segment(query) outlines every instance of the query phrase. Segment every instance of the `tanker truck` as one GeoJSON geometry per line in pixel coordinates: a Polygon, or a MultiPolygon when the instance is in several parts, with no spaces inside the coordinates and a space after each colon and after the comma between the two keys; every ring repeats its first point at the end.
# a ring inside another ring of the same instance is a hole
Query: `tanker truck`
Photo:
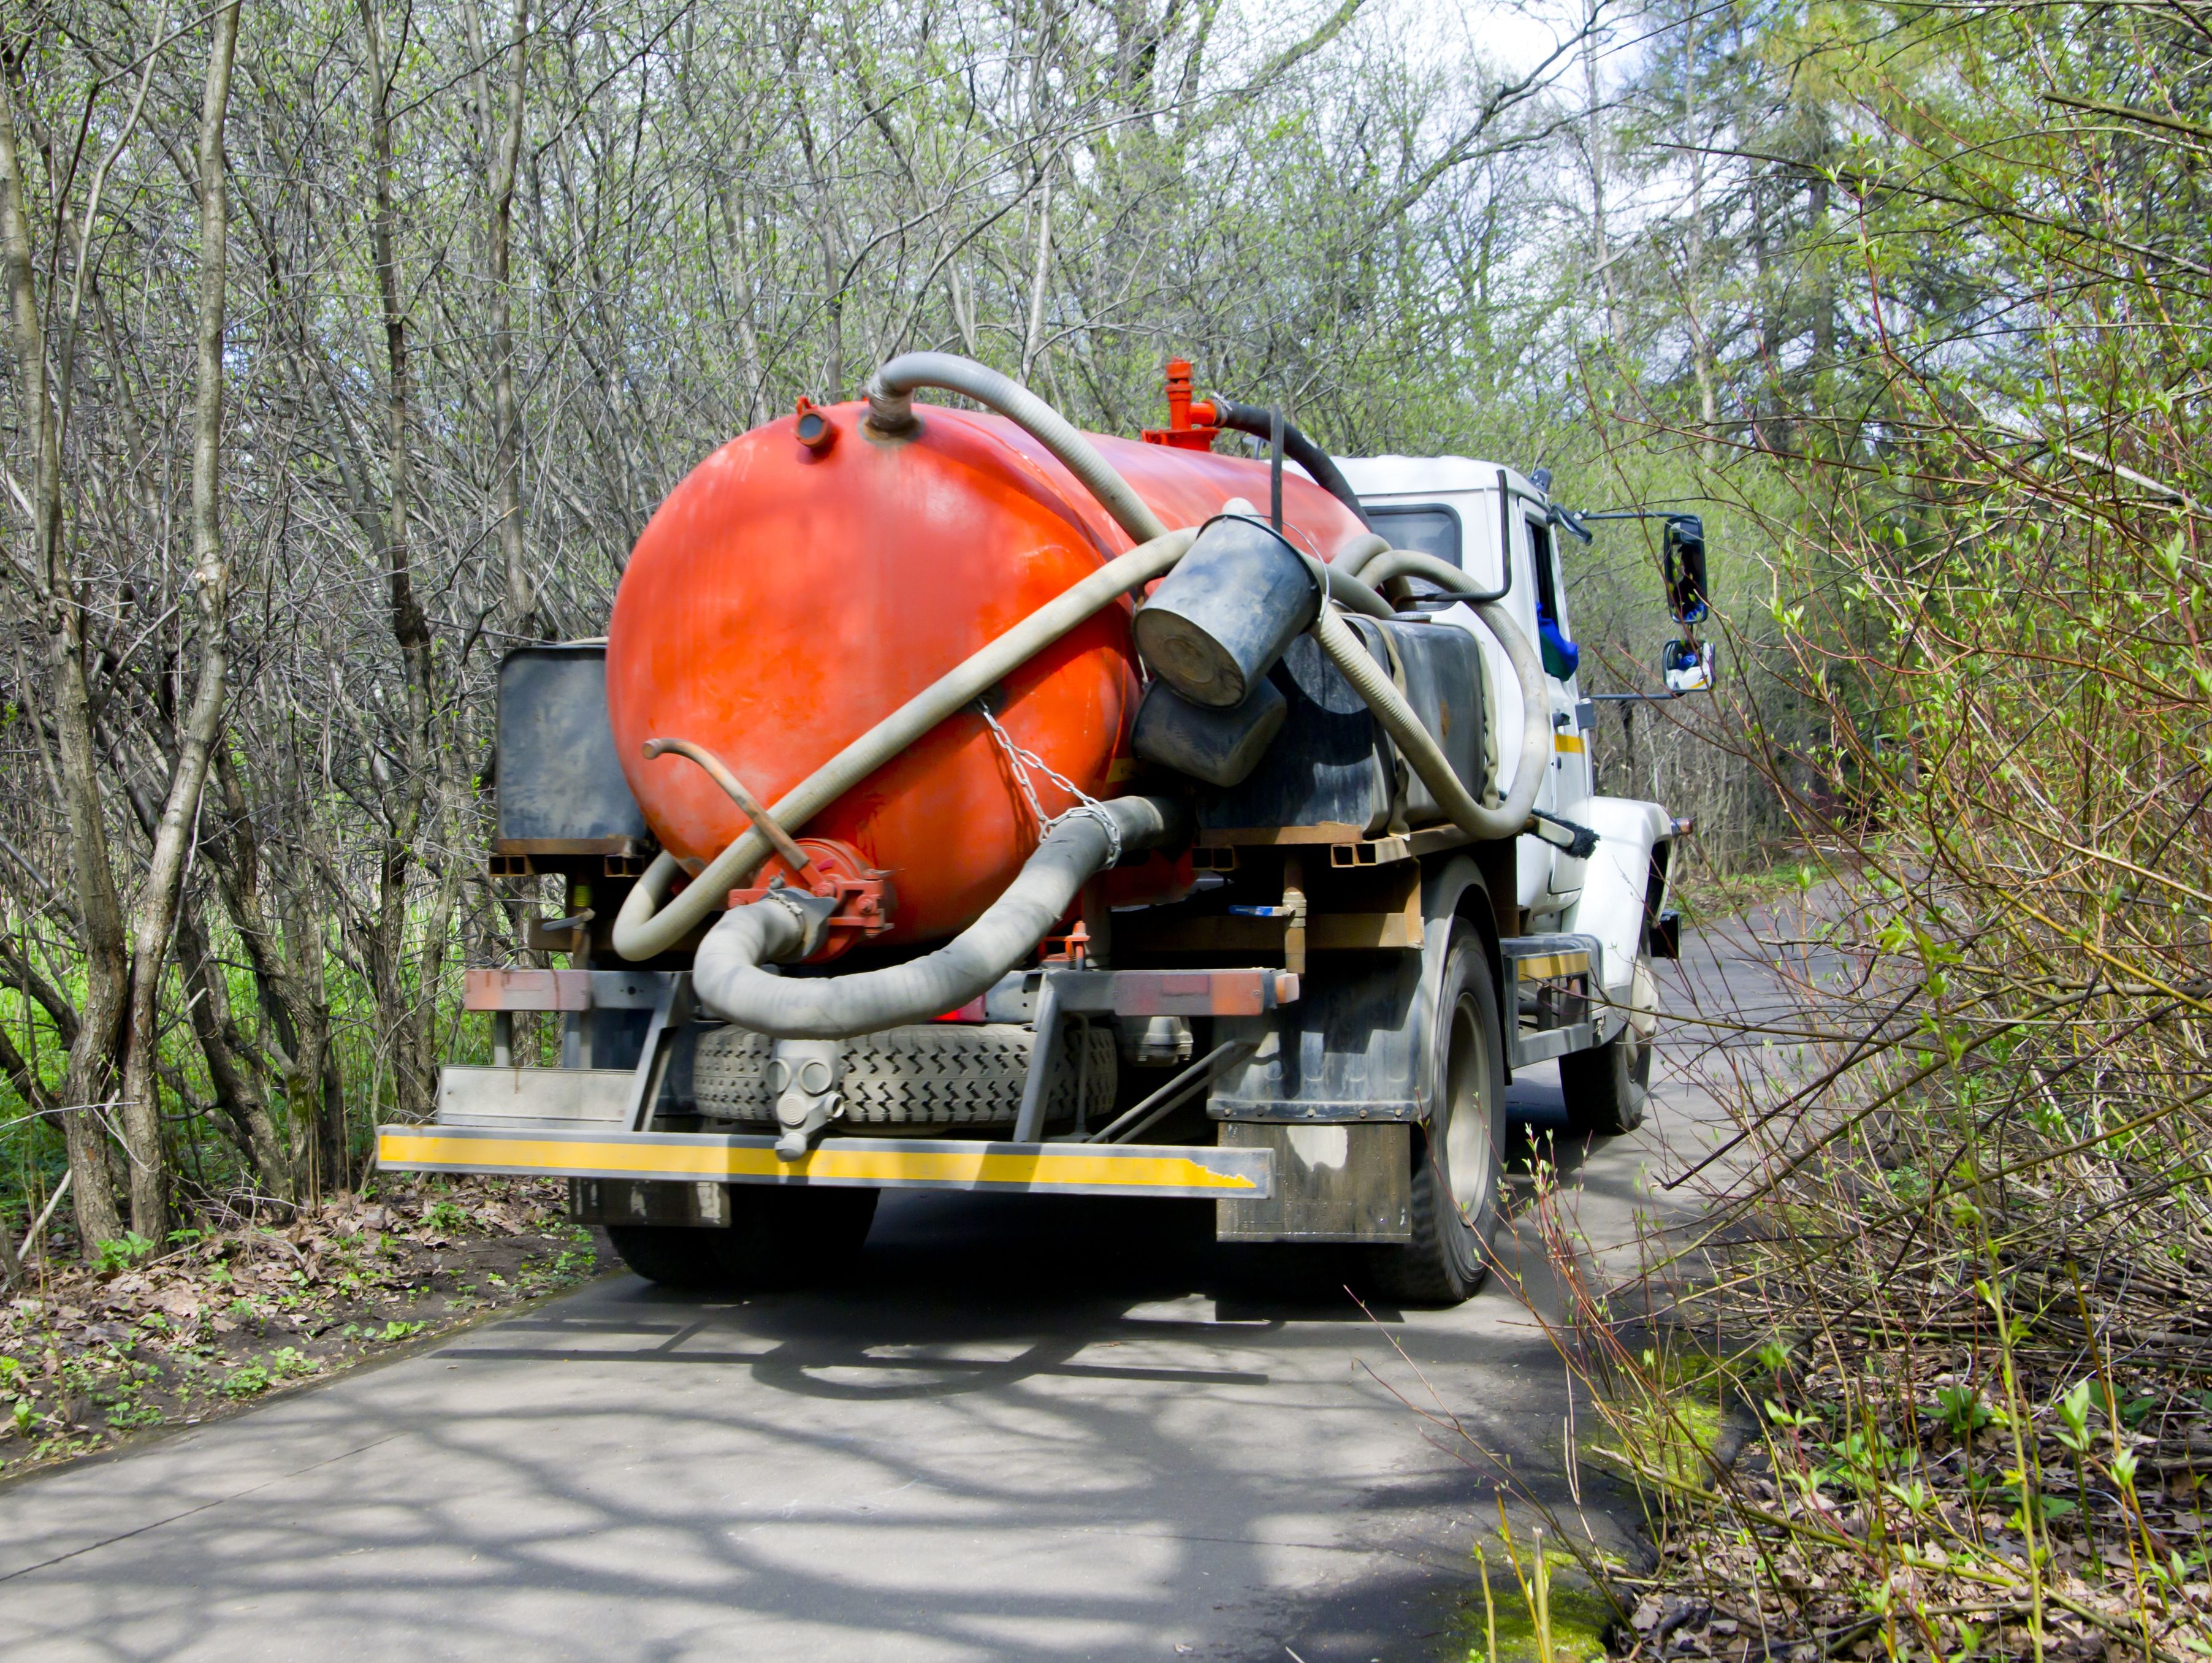
{"type": "MultiPolygon", "coordinates": [[[[1675,950],[1668,874],[1680,823],[1657,804],[1596,795],[1559,537],[1592,535],[1548,496],[1549,477],[1455,457],[1333,459],[1277,411],[1194,395],[1187,363],[1168,366],[1168,425],[1131,440],[1081,433],[1026,388],[967,359],[917,352],[884,364],[860,400],[797,410],[727,443],[675,488],[637,540],[601,639],[519,646],[498,671],[494,877],[562,881],[563,915],[527,920],[527,963],[469,968],[464,1005],[488,1017],[489,1062],[444,1068],[433,1121],[378,1128],[382,1170],[565,1177],[572,1218],[601,1227],[630,1268],[669,1286],[788,1286],[854,1262],[886,1189],[1212,1200],[1223,1241],[1354,1244],[1379,1297],[1454,1303],[1480,1284],[1498,1218],[1512,1073],[1554,1058],[1574,1128],[1622,1133],[1643,1116],[1656,1005],[1650,962],[1675,950]]],[[[1680,514],[1666,522],[1668,598],[1687,634],[1665,649],[1668,697],[1709,683],[1702,534],[1680,514]]]]}

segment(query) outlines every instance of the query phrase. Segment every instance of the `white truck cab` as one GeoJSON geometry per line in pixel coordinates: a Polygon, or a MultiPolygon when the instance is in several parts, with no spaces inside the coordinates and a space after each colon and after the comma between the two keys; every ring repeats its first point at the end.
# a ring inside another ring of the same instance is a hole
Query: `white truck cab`
{"type": "MultiPolygon", "coordinates": [[[[1461,568],[1481,589],[1492,593],[1526,635],[1540,644],[1554,737],[1548,775],[1534,799],[1537,810],[1587,826],[1599,835],[1598,850],[1586,860],[1531,835],[1516,845],[1516,899],[1529,932],[1595,936],[1603,945],[1605,994],[1647,1030],[1656,1007],[1649,934],[1666,889],[1667,845],[1680,828],[1671,813],[1655,803],[1596,795],[1593,749],[1595,703],[1582,693],[1560,518],[1544,487],[1511,467],[1468,458],[1387,456],[1335,458],[1379,533],[1397,547],[1417,549],[1461,568]]],[[[1441,606],[1435,616],[1472,631],[1482,643],[1486,699],[1497,712],[1492,734],[1516,734],[1522,721],[1522,693],[1500,645],[1464,603],[1441,606]]],[[[1497,758],[1498,792],[1511,789],[1517,756],[1497,758]]]]}
{"type": "MultiPolygon", "coordinates": [[[[1397,546],[1427,553],[1462,569],[1486,591],[1505,590],[1500,602],[1530,640],[1540,642],[1555,740],[1549,773],[1534,801],[1537,810],[1571,822],[1586,822],[1585,806],[1595,787],[1589,741],[1595,707],[1581,696],[1568,598],[1547,495],[1520,473],[1498,464],[1462,458],[1388,456],[1338,460],[1379,533],[1397,546]]],[[[1518,845],[1519,905],[1528,913],[1531,928],[1555,930],[1582,895],[1587,863],[1534,836],[1523,836],[1518,845]]],[[[1496,713],[1492,732],[1518,734],[1523,719],[1522,691],[1498,644],[1466,604],[1451,604],[1435,616],[1475,633],[1485,646],[1486,698],[1496,713]]],[[[1499,794],[1510,791],[1519,758],[1507,754],[1498,758],[1499,794]]]]}

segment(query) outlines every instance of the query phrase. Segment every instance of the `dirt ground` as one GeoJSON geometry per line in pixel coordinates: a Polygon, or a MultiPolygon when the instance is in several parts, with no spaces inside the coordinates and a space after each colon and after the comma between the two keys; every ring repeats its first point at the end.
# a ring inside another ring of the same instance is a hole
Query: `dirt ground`
{"type": "Polygon", "coordinates": [[[0,1481],[107,1449],[151,1429],[201,1423],[287,1387],[393,1353],[593,1278],[606,1262],[589,1232],[566,1221],[560,1181],[428,1178],[390,1181],[301,1210],[289,1220],[191,1236],[161,1256],[93,1267],[62,1260],[27,1265],[25,1278],[0,1305],[0,1481]]]}

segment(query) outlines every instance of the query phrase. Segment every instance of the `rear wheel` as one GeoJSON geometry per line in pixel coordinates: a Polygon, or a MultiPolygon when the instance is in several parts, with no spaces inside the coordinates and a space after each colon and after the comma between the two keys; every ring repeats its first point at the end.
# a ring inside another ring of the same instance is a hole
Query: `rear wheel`
{"type": "Polygon", "coordinates": [[[1656,1007],[1656,992],[1649,971],[1639,959],[1631,986],[1632,1015],[1621,1029],[1607,1044],[1561,1056],[1559,1066],[1563,1097],[1570,1127],[1577,1134],[1614,1136],[1635,1130],[1642,1122],[1646,1108],[1652,1056],[1648,1012],[1656,1007]]]}
{"type": "Polygon", "coordinates": [[[726,1232],[713,1227],[637,1226],[608,1226],[607,1235],[626,1266],[639,1276],[661,1285],[678,1289],[710,1289],[720,1285],[723,1276],[714,1249],[714,1240],[726,1232]]]}
{"type": "Polygon", "coordinates": [[[1455,925],[1443,974],[1434,1029],[1431,1102],[1416,1147],[1411,1187],[1411,1241],[1370,1250],[1376,1291],[1406,1303],[1449,1305],[1468,1299],[1481,1284],[1496,1225],[1505,1126],[1504,1051],[1494,981],[1482,942],[1472,929],[1455,925]]]}
{"type": "Polygon", "coordinates": [[[800,1286],[834,1276],[849,1267],[860,1250],[871,1227],[878,1193],[870,1188],[787,1188],[738,1185],[731,1188],[731,1226],[610,1226],[607,1234],[629,1269],[660,1285],[681,1289],[766,1290],[800,1286]]]}
{"type": "Polygon", "coordinates": [[[859,1255],[872,1222],[879,1192],[869,1187],[786,1188],[746,1186],[733,1190],[732,1228],[716,1232],[715,1251],[727,1288],[775,1289],[799,1286],[831,1278],[848,1269],[859,1255]]]}

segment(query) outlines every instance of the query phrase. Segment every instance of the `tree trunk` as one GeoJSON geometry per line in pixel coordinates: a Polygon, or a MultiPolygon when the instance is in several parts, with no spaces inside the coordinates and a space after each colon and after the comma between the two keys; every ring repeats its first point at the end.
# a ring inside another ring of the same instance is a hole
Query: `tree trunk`
{"type": "Polygon", "coordinates": [[[159,1244],[167,1237],[167,1163],[161,1133],[159,1066],[159,999],[168,949],[213,747],[222,730],[226,689],[230,577],[222,541],[220,497],[228,222],[223,139],[241,0],[215,15],[198,141],[200,257],[191,495],[192,578],[201,656],[193,696],[178,734],[176,758],[132,920],[132,958],[125,1043],[122,1106],[130,1167],[131,1227],[139,1235],[159,1244]]]}
{"type": "MultiPolygon", "coordinates": [[[[3,1031],[0,1031],[0,1074],[35,1115],[50,1114],[53,1106],[32,1065],[15,1047],[3,1031]]],[[[21,1265],[4,1214],[0,1214],[0,1288],[10,1286],[21,1278],[21,1265]]]]}
{"type": "Polygon", "coordinates": [[[85,670],[84,623],[76,575],[69,565],[62,536],[61,419],[46,379],[47,348],[34,276],[21,167],[10,99],[0,89],[0,255],[5,258],[23,419],[33,426],[33,520],[37,567],[49,637],[58,775],[76,897],[80,941],[84,950],[85,994],[65,1075],[63,1127],[73,1180],[74,1205],[82,1248],[88,1257],[96,1256],[99,1242],[121,1235],[122,1225],[92,1104],[109,1102],[114,1043],[126,996],[128,962],[122,905],[115,883],[101,810],[93,708],[85,670]]]}
{"type": "Polygon", "coordinates": [[[188,895],[179,908],[175,935],[177,956],[190,1023],[204,1059],[215,1103],[229,1121],[233,1140],[252,1164],[263,1199],[281,1202],[289,1199],[289,1162],[266,1100],[234,1044],[235,1030],[222,967],[210,951],[195,907],[188,895]]]}
{"type": "Polygon", "coordinates": [[[1773,449],[1772,435],[1767,431],[1767,419],[1778,405],[1778,344],[1779,325],[1770,271],[1771,258],[1767,215],[1765,180],[1763,176],[1754,177],[1750,189],[1751,240],[1753,260],[1753,303],[1757,311],[1759,391],[1754,394],[1752,429],[1754,449],[1773,449]]]}
{"type": "Polygon", "coordinates": [[[359,0],[370,61],[368,88],[374,191],[371,241],[386,341],[387,481],[384,548],[391,629],[400,652],[406,692],[404,774],[379,865],[375,989],[400,1112],[407,1119],[427,1119],[430,1094],[417,1069],[417,1009],[401,974],[406,934],[409,871],[414,843],[422,828],[433,767],[433,646],[428,619],[414,590],[410,541],[411,417],[407,319],[400,293],[392,186],[393,152],[390,103],[396,56],[388,46],[374,0],[359,0]]]}
{"type": "Polygon", "coordinates": [[[1600,15],[1595,0],[1591,0],[1584,17],[1581,54],[1586,105],[1586,148],[1592,183],[1592,222],[1594,252],[1600,278],[1608,330],[1615,353],[1625,360],[1627,346],[1626,315],[1618,302],[1613,261],[1607,230],[1607,142],[1600,101],[1595,33],[1600,15]]]}
{"type": "Polygon", "coordinates": [[[541,634],[535,588],[526,567],[521,484],[521,434],[514,369],[514,348],[510,258],[514,196],[524,128],[529,0],[515,0],[507,52],[508,114],[489,165],[489,246],[490,332],[494,364],[494,439],[496,500],[509,630],[519,638],[541,634]]]}
{"type": "Polygon", "coordinates": [[[1682,64],[1684,106],[1683,138],[1688,149],[1691,174],[1686,247],[1686,295],[1691,335],[1693,370],[1698,391],[1702,434],[1701,452],[1709,467],[1715,458],[1717,402],[1713,348],[1703,303],[1705,258],[1705,196],[1706,158],[1698,121],[1697,14],[1694,10],[1685,21],[1682,64]]]}
{"type": "Polygon", "coordinates": [[[291,1125],[290,1145],[279,1144],[279,1157],[263,1170],[260,1180],[274,1199],[289,1203],[298,1193],[298,1175],[307,1166],[305,1150],[323,1108],[321,1059],[328,1046],[329,1013],[318,994],[323,941],[320,930],[310,920],[296,920],[282,932],[270,917],[262,890],[252,811],[234,765],[218,750],[212,784],[220,798],[221,824],[211,835],[204,828],[202,849],[215,873],[224,910],[246,956],[264,1023],[258,1038],[259,1052],[272,1058],[291,1125]]]}
{"type": "Polygon", "coordinates": [[[1815,173],[1808,185],[1807,242],[1814,265],[1811,369],[1814,385],[1808,391],[1816,404],[1821,398],[1821,379],[1833,367],[1835,354],[1835,289],[1832,262],[1823,245],[1830,206],[1831,185],[1826,173],[1815,173]]]}
{"type": "Polygon", "coordinates": [[[1037,356],[1042,349],[1050,263],[1053,185],[1052,173],[1048,167],[1042,183],[1035,258],[1028,321],[1018,379],[1026,385],[1030,379],[1037,356]]]}

